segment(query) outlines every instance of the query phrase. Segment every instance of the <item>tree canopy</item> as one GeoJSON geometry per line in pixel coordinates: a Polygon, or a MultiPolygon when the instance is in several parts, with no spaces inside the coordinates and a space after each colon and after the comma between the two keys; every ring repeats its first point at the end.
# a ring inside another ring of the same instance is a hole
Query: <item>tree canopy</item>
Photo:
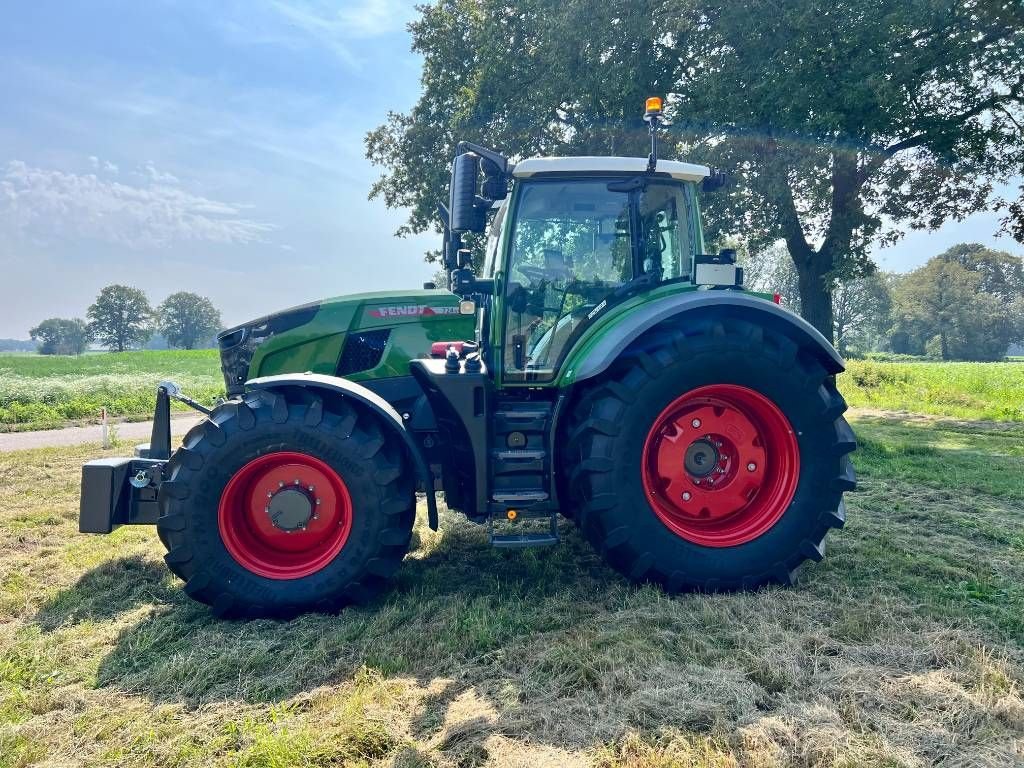
{"type": "Polygon", "coordinates": [[[547,0],[438,0],[411,25],[414,49],[423,55],[422,96],[409,113],[395,114],[366,137],[367,156],[385,170],[370,195],[412,211],[400,234],[431,228],[436,204],[446,198],[447,169],[456,141],[464,139],[499,147],[513,156],[584,154],[646,154],[642,106],[645,95],[665,94],[673,123],[666,153],[729,170],[734,183],[705,201],[710,235],[733,233],[749,240],[755,250],[781,238],[797,269],[804,316],[829,337],[833,335],[830,294],[837,280],[871,273],[870,246],[898,238],[904,228],[933,228],[991,205],[993,184],[1024,168],[1024,6],[1015,0],[837,0],[826,5],[808,0],[780,3],[770,0],[582,0],[572,3],[547,0]]]}
{"type": "Polygon", "coordinates": [[[30,335],[33,340],[39,343],[38,349],[40,354],[49,355],[81,355],[86,349],[92,337],[90,330],[84,320],[77,319],[49,318],[30,330],[30,335]]]}
{"type": "Polygon", "coordinates": [[[1010,344],[1024,340],[1024,260],[1004,252],[991,250],[975,244],[965,244],[954,247],[932,259],[924,266],[896,279],[894,285],[893,349],[898,352],[923,353],[944,359],[979,360],[1001,360],[1010,344]]]}
{"type": "Polygon", "coordinates": [[[171,346],[187,349],[193,349],[208,343],[221,326],[221,318],[219,312],[208,298],[189,292],[177,292],[167,297],[156,310],[157,327],[171,346]]]}
{"type": "Polygon", "coordinates": [[[122,285],[115,284],[103,288],[96,300],[87,310],[90,332],[102,344],[112,350],[120,352],[143,343],[149,338],[151,331],[149,325],[152,309],[144,293],[138,289],[122,285]]]}

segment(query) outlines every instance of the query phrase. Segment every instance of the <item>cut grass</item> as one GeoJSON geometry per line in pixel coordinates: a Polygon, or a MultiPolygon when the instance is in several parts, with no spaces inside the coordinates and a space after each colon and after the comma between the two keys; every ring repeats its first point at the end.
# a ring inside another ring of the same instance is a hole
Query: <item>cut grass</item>
{"type": "Polygon", "coordinates": [[[626,766],[922,766],[936,763],[1005,766],[1024,758],[1024,453],[1020,428],[872,420],[854,424],[867,449],[855,455],[863,489],[849,496],[848,528],[830,537],[827,560],[805,570],[799,587],[747,594],[666,596],[655,588],[630,586],[608,569],[568,524],[559,548],[521,553],[488,549],[484,531],[448,513],[438,534],[418,524],[414,549],[398,574],[395,590],[375,605],[331,616],[307,615],[293,621],[220,622],[186,597],[160,561],[162,550],[152,529],[123,528],[106,538],[75,534],[79,464],[99,452],[85,447],[0,455],[0,765],[55,764],[109,765],[626,766]]]}

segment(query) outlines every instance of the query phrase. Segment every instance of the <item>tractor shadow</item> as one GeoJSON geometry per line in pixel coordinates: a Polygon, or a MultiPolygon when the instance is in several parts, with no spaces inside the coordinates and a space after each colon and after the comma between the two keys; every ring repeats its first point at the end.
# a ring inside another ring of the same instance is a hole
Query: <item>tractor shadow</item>
{"type": "Polygon", "coordinates": [[[147,603],[154,606],[149,614],[123,631],[98,667],[97,684],[147,697],[155,703],[175,703],[190,708],[221,701],[278,702],[319,686],[351,682],[361,670],[415,679],[426,689],[441,678],[453,682],[433,701],[429,695],[422,723],[413,725],[418,732],[431,730],[437,712],[465,687],[459,681],[468,662],[503,652],[504,647],[527,647],[538,634],[571,627],[581,613],[589,611],[610,592],[633,589],[605,566],[571,524],[563,524],[561,545],[540,550],[496,550],[488,546],[485,529],[448,516],[439,535],[419,529],[411,551],[395,579],[394,588],[369,606],[348,608],[335,615],[306,614],[289,621],[264,620],[230,621],[216,619],[206,607],[190,600],[158,564],[133,558],[111,562],[89,573],[41,610],[36,620],[46,629],[79,619],[112,617],[147,603]]]}
{"type": "Polygon", "coordinates": [[[84,574],[75,584],[60,591],[38,610],[34,620],[44,632],[51,632],[63,626],[78,624],[87,621],[109,621],[146,604],[175,602],[178,590],[164,564],[135,555],[107,561],[84,574]]]}

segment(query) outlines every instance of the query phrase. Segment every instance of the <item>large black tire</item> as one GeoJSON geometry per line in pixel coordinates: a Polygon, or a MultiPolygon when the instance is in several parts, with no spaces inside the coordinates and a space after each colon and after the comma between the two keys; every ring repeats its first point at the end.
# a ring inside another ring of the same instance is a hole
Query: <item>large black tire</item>
{"type": "Polygon", "coordinates": [[[842,415],[848,406],[835,387],[834,365],[813,348],[802,348],[781,329],[769,329],[745,320],[722,316],[706,318],[696,326],[658,328],[629,349],[602,380],[589,388],[575,404],[569,422],[564,484],[579,527],[612,567],[633,580],[661,583],[668,591],[753,589],[770,582],[792,585],[796,570],[807,559],[822,560],[827,532],[845,524],[844,492],[855,487],[854,472],[848,455],[856,446],[852,431],[842,415]],[[770,400],[792,425],[799,452],[799,475],[791,503],[778,505],[781,516],[763,534],[735,546],[707,546],[676,535],[655,512],[642,478],[644,444],[663,410],[678,397],[697,388],[725,384],[751,389],[770,400]]]}
{"type": "Polygon", "coordinates": [[[160,486],[158,532],[168,551],[164,559],[171,571],[185,581],[184,591],[191,597],[211,606],[216,615],[238,617],[288,617],[304,611],[333,611],[351,603],[364,603],[380,593],[400,564],[408,548],[415,514],[415,497],[409,461],[402,443],[379,423],[377,415],[337,398],[327,401],[298,389],[247,394],[241,402],[225,404],[190,431],[167,465],[167,480],[160,486]],[[257,458],[284,451],[307,455],[338,473],[351,499],[350,528],[340,552],[316,572],[296,578],[268,578],[245,567],[229,552],[219,528],[218,513],[223,491],[238,471],[257,458]]]}

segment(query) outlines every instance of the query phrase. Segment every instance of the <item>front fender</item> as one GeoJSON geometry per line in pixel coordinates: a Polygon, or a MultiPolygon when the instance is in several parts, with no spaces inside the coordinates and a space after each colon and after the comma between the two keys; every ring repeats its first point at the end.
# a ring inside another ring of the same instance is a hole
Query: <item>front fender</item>
{"type": "Polygon", "coordinates": [[[623,314],[611,314],[579,343],[567,359],[558,383],[565,386],[597,376],[606,370],[633,341],[647,331],[668,320],[692,318],[714,311],[729,317],[738,317],[754,320],[767,327],[783,330],[802,345],[817,349],[829,373],[836,374],[845,370],[845,362],[832,345],[820,332],[799,316],[771,302],[751,294],[733,291],[701,290],[676,293],[635,307],[623,314]]]}
{"type": "Polygon", "coordinates": [[[428,509],[428,521],[432,530],[438,530],[438,514],[432,474],[416,442],[405,426],[401,415],[382,397],[360,384],[338,377],[320,374],[305,373],[275,375],[249,380],[246,384],[247,390],[264,390],[285,387],[301,387],[319,390],[357,402],[378,414],[383,425],[393,431],[407,447],[418,477],[426,493],[428,509]]]}

